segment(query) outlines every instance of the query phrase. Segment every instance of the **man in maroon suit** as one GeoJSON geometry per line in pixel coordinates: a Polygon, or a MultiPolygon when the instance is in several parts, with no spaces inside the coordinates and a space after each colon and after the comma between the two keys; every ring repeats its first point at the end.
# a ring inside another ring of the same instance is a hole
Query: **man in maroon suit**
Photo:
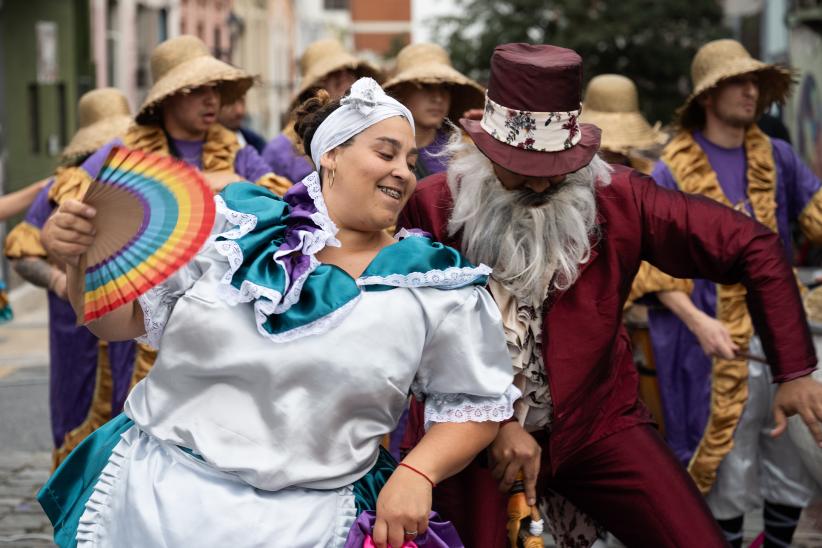
{"type": "MultiPolygon", "coordinates": [[[[505,547],[505,498],[495,487],[507,492],[518,472],[523,474],[529,503],[541,501],[559,546],[589,546],[595,525],[606,528],[628,546],[723,546],[726,542],[697,489],[655,430],[649,415],[637,398],[638,380],[628,339],[621,322],[621,310],[640,262],[646,260],[671,275],[684,278],[707,278],[723,284],[742,283],[747,287],[749,309],[779,387],[775,402],[776,436],[785,429],[785,416],[799,413],[822,444],[822,386],[807,376],[815,369],[816,359],[794,279],[776,234],[749,218],[713,202],[664,189],[636,171],[609,166],[596,156],[601,134],[595,126],[578,123],[582,74],[580,57],[571,50],[546,45],[506,44],[495,49],[483,120],[460,120],[475,143],[452,142],[449,169],[420,183],[399,221],[402,226],[425,229],[441,241],[460,248],[472,261],[494,267],[490,289],[501,311],[522,398],[517,404],[516,420],[505,424],[489,450],[488,463],[477,462],[435,490],[435,510],[454,521],[468,547],[505,547]]],[[[416,423],[421,424],[422,405],[416,405],[416,423]]]]}

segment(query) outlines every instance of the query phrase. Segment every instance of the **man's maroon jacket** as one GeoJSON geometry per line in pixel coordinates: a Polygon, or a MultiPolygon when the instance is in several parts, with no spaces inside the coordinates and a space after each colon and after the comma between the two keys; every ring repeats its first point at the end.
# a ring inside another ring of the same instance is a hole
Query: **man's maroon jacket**
{"type": "MultiPolygon", "coordinates": [[[[682,278],[706,278],[722,284],[746,284],[748,307],[777,381],[786,381],[809,373],[815,368],[816,357],[794,277],[777,235],[757,222],[711,200],[661,188],[651,179],[627,168],[615,167],[611,184],[597,189],[599,231],[588,262],[581,267],[579,278],[568,290],[552,294],[546,303],[543,330],[544,361],[554,406],[554,412],[548,450],[553,472],[577,450],[609,434],[652,419],[637,398],[638,379],[627,334],[621,323],[622,308],[640,264],[644,259],[669,274],[682,278]]],[[[400,217],[399,226],[427,230],[438,240],[460,250],[460,235],[448,236],[447,225],[453,203],[444,172],[422,180],[400,217]]]]}

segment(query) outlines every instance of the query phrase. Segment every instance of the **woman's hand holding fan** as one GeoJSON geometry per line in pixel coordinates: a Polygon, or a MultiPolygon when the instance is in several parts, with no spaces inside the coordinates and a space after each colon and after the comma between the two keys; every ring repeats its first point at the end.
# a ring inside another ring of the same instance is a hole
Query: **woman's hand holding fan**
{"type": "Polygon", "coordinates": [[[52,249],[68,263],[80,268],[82,275],[71,278],[78,285],[72,293],[83,295],[77,311],[79,323],[87,323],[135,299],[165,280],[194,257],[210,235],[215,215],[215,208],[211,191],[198,171],[185,163],[172,158],[115,147],[108,156],[96,179],[91,183],[81,203],[65,202],[55,216],[52,249]]]}

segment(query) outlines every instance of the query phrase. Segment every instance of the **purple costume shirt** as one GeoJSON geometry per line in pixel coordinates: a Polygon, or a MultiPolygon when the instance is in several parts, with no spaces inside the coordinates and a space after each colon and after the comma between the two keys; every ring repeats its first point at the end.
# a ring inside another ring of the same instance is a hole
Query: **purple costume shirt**
{"type": "Polygon", "coordinates": [[[288,178],[292,183],[296,183],[300,181],[314,170],[313,165],[303,156],[299,155],[290,139],[284,134],[280,134],[267,143],[263,151],[262,156],[263,160],[269,165],[271,171],[278,175],[288,178]]]}
{"type": "Polygon", "coordinates": [[[447,167],[447,159],[439,155],[443,150],[448,141],[449,133],[443,128],[439,128],[436,133],[433,141],[425,147],[419,149],[419,156],[417,162],[415,171],[418,181],[430,175],[446,171],[447,167]]]}
{"type": "MultiPolygon", "coordinates": [[[[651,309],[649,313],[649,326],[662,401],[667,441],[681,462],[687,465],[702,437],[710,412],[712,360],[702,350],[697,339],[675,315],[667,310],[651,309]]],[[[777,171],[776,198],[777,207],[776,216],[778,232],[789,261],[793,253],[789,223],[796,220],[822,184],[785,141],[771,138],[773,156],[777,171]]],[[[697,131],[693,137],[705,153],[711,166],[716,173],[723,192],[733,205],[744,204],[746,211],[753,216],[753,211],[747,197],[747,167],[745,147],[726,149],[709,142],[697,131]]],[[[716,288],[713,282],[696,278],[691,298],[696,307],[712,317],[716,317],[716,288]]],[[[652,176],[659,185],[671,189],[678,189],[677,183],[667,165],[661,161],[656,164],[652,176]]]]}

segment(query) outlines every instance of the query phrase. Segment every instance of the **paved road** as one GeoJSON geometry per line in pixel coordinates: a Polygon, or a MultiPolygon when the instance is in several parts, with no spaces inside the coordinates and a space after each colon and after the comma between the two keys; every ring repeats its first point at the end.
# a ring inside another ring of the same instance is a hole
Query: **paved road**
{"type": "Polygon", "coordinates": [[[28,287],[14,293],[12,304],[16,316],[14,321],[0,326],[0,548],[15,546],[21,548],[53,546],[51,525],[34,497],[37,491],[49,475],[51,464],[51,447],[48,412],[48,350],[46,301],[44,292],[28,287]]]}

